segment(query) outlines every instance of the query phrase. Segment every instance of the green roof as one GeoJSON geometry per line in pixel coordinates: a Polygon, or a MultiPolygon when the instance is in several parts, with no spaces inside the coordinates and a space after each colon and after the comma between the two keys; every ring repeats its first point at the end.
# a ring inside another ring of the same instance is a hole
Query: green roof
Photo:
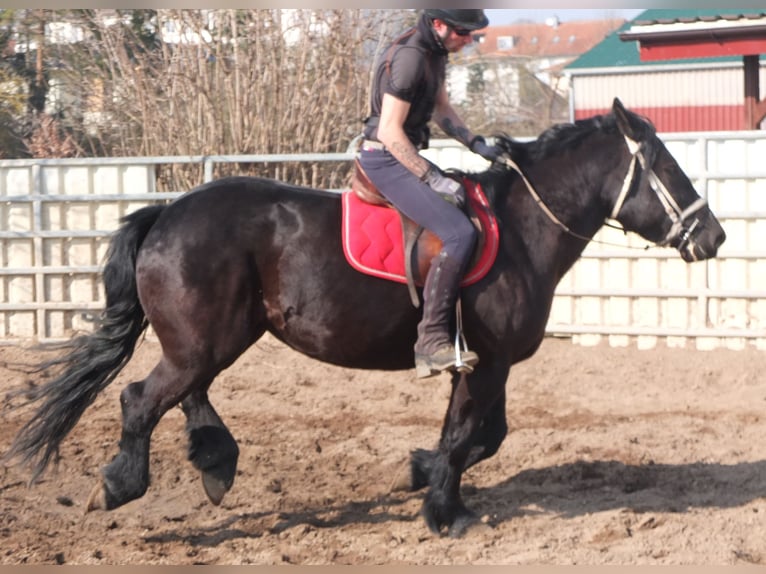
{"type": "Polygon", "coordinates": [[[663,61],[641,61],[638,46],[638,41],[622,41],[618,35],[634,25],[672,21],[683,21],[727,15],[744,15],[750,13],[741,9],[734,10],[718,9],[696,9],[692,10],[674,9],[649,9],[636,16],[633,20],[629,21],[608,36],[601,42],[566,66],[565,70],[580,70],[597,68],[636,67],[655,67],[664,65],[697,64],[716,62],[741,62],[742,58],[737,56],[679,59],[663,61]]]}

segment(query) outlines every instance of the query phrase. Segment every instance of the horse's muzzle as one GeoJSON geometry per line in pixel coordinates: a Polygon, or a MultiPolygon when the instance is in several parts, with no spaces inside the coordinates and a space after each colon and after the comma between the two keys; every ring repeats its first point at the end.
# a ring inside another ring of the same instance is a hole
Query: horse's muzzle
{"type": "Polygon", "coordinates": [[[702,214],[688,226],[684,226],[678,238],[674,243],[684,261],[689,262],[699,261],[716,257],[719,247],[725,242],[726,234],[722,226],[709,209],[706,213],[702,214]]]}

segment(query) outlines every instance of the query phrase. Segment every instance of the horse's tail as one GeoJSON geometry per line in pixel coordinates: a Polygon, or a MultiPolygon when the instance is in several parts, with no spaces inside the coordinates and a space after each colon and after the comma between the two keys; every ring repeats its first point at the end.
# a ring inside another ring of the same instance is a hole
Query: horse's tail
{"type": "Polygon", "coordinates": [[[58,452],[59,445],[76,424],[87,407],[91,405],[99,393],[110,384],[132,356],[138,339],[149,325],[139,301],[135,273],[137,253],[147,234],[165,206],[157,205],[143,208],[123,218],[122,225],[114,235],[107,251],[103,276],[106,298],[106,306],[98,321],[95,332],[78,336],[59,346],[66,351],[59,357],[38,365],[35,372],[50,368],[58,368],[58,375],[41,386],[13,391],[13,395],[25,396],[24,405],[42,401],[30,420],[20,429],[5,458],[20,457],[22,464],[29,464],[33,471],[31,482],[35,481],[58,452]]]}

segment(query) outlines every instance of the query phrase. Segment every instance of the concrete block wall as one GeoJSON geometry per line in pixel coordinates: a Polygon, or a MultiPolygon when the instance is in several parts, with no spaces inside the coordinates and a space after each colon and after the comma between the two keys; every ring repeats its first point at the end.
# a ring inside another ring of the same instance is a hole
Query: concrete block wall
{"type": "MultiPolygon", "coordinates": [[[[729,238],[716,259],[689,265],[673,249],[653,247],[644,251],[647,242],[637,236],[604,227],[558,287],[547,332],[571,337],[585,346],[606,340],[613,345],[655,346],[658,342],[680,346],[740,348],[747,345],[766,346],[766,249],[761,238],[766,237],[766,169],[758,160],[766,155],[766,136],[744,132],[716,134],[673,134],[663,137],[668,148],[722,221],[729,238]]],[[[130,163],[107,160],[0,161],[0,341],[67,339],[76,330],[90,330],[89,314],[97,313],[104,304],[99,271],[110,237],[121,216],[150,203],[154,193],[154,164],[159,158],[138,158],[130,163]]],[[[486,161],[451,142],[437,142],[424,154],[439,165],[477,171],[486,167],[486,161]]],[[[215,161],[239,161],[236,156],[215,161]]]]}
{"type": "Polygon", "coordinates": [[[126,199],[131,195],[154,192],[153,167],[145,165],[71,165],[57,160],[50,165],[21,161],[0,169],[0,258],[3,272],[0,276],[0,340],[54,339],[65,338],[75,332],[92,329],[87,313],[97,312],[104,304],[99,272],[108,244],[110,232],[116,228],[120,217],[148,203],[126,199]]]}

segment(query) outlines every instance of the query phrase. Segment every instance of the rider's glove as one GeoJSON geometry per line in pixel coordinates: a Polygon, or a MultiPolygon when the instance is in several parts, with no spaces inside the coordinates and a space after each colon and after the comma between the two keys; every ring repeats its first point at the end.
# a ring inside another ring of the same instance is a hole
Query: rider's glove
{"type": "Polygon", "coordinates": [[[464,187],[458,181],[446,176],[437,168],[431,165],[421,179],[446,200],[460,208],[464,206],[466,199],[464,187]]]}
{"type": "Polygon", "coordinates": [[[483,136],[478,135],[473,138],[469,144],[470,151],[479,155],[490,162],[494,162],[502,156],[504,152],[499,146],[495,145],[491,146],[487,145],[483,136]]]}

